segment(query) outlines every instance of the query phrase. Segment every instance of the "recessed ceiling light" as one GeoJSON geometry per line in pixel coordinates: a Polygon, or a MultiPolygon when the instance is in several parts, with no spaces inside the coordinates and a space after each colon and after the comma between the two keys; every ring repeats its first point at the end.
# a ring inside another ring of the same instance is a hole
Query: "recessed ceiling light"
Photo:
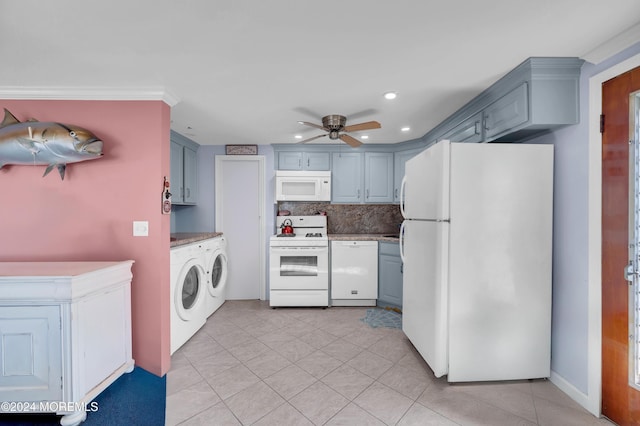
{"type": "Polygon", "coordinates": [[[410,131],[410,127],[402,127],[401,130],[402,132],[406,132],[410,131]]]}
{"type": "Polygon", "coordinates": [[[395,99],[397,97],[397,93],[395,92],[385,92],[384,95],[385,99],[390,100],[395,99]]]}
{"type": "Polygon", "coordinates": [[[363,135],[359,137],[362,139],[367,139],[370,137],[367,135],[363,135]]]}
{"type": "Polygon", "coordinates": [[[302,135],[295,135],[295,139],[302,139],[302,135]]]}

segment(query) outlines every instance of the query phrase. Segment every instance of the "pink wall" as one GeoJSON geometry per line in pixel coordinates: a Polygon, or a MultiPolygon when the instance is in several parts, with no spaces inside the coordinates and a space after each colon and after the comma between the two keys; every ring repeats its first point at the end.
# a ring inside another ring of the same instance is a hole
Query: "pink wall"
{"type": "Polygon", "coordinates": [[[169,282],[169,248],[170,216],[161,214],[160,205],[163,177],[169,175],[170,107],[162,101],[32,101],[0,100],[0,107],[8,108],[21,122],[32,117],[42,121],[54,121],[81,126],[91,131],[104,141],[104,158],[68,165],[64,182],[55,169],[43,179],[44,166],[8,165],[0,170],[0,261],[134,260],[132,290],[133,354],[137,365],[159,376],[164,375],[170,367],[169,282]],[[135,219],[149,221],[149,237],[132,237],[132,223],[135,219]]]}

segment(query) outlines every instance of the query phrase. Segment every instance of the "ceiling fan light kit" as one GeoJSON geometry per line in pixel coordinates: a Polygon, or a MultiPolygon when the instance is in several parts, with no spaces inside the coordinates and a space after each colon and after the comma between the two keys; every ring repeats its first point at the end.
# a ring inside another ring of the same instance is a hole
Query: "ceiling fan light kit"
{"type": "Polygon", "coordinates": [[[381,128],[381,124],[376,121],[371,121],[348,126],[345,125],[347,120],[345,116],[333,114],[322,117],[322,126],[314,123],[299,121],[298,123],[323,130],[328,133],[312,137],[299,142],[297,143],[306,143],[322,137],[329,136],[329,139],[334,140],[339,139],[351,146],[355,148],[363,144],[362,142],[351,136],[345,133],[351,132],[381,128]]]}

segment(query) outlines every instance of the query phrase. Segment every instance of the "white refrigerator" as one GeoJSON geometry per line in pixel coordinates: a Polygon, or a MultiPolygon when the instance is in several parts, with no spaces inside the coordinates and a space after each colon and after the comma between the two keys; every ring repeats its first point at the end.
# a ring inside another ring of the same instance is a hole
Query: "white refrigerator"
{"type": "Polygon", "coordinates": [[[510,143],[475,144],[450,142],[445,140],[431,146],[407,162],[401,192],[401,210],[404,217],[401,232],[401,255],[404,263],[403,286],[403,330],[438,378],[446,374],[449,382],[508,380],[550,377],[552,240],[553,145],[510,143]]]}

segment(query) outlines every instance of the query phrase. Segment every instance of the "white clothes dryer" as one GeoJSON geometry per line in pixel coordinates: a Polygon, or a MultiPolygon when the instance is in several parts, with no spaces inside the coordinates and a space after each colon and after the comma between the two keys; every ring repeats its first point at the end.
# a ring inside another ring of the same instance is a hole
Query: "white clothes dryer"
{"type": "Polygon", "coordinates": [[[171,355],[189,340],[206,322],[206,278],[203,261],[203,250],[199,242],[175,247],[170,250],[171,303],[171,315],[170,319],[171,329],[171,355]]]}
{"type": "Polygon", "coordinates": [[[225,236],[220,236],[215,238],[209,239],[202,241],[204,252],[204,260],[206,279],[206,286],[207,290],[205,293],[207,318],[213,314],[226,300],[226,287],[228,271],[227,258],[227,245],[225,236]]]}

